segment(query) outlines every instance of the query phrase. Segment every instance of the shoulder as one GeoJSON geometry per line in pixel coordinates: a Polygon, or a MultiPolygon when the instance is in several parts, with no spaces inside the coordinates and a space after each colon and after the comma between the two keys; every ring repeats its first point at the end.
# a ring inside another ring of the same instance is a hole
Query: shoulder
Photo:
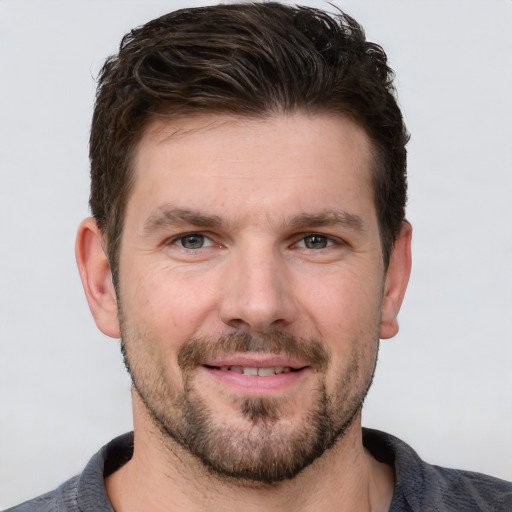
{"type": "Polygon", "coordinates": [[[65,482],[56,489],[52,491],[20,504],[6,510],[3,512],[63,512],[62,505],[59,506],[59,502],[64,502],[68,504],[68,506],[65,510],[66,512],[79,511],[76,502],[76,491],[78,476],[76,476],[65,482]]]}
{"type": "Polygon", "coordinates": [[[391,511],[414,511],[434,510],[440,512],[506,512],[512,512],[512,483],[483,474],[431,465],[422,460],[410,446],[393,436],[374,430],[364,429],[363,436],[365,446],[376,459],[394,466],[395,476],[395,489],[391,511]]]}
{"type": "Polygon", "coordinates": [[[503,480],[479,473],[435,466],[425,464],[433,475],[431,480],[438,485],[439,501],[447,506],[446,510],[467,510],[512,512],[512,482],[503,480]]]}
{"type": "Polygon", "coordinates": [[[81,474],[72,478],[61,485],[55,490],[28,501],[9,509],[3,512],[114,512],[107,495],[104,484],[104,477],[114,471],[131,458],[133,451],[133,433],[129,433],[115,439],[99,450],[90,460],[81,474]]]}

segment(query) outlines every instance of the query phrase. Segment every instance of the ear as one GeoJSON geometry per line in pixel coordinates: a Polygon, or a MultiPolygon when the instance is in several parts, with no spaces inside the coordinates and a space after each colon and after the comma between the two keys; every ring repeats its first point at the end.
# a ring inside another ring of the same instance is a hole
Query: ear
{"type": "Polygon", "coordinates": [[[116,295],[113,283],[110,265],[105,252],[105,245],[103,236],[94,218],[87,218],[79,226],[75,247],[75,254],[82,283],[91,312],[99,329],[105,334],[114,338],[120,338],[120,333],[116,295]]]}
{"type": "Polygon", "coordinates": [[[412,227],[408,222],[404,221],[401,228],[399,235],[395,242],[390,258],[389,266],[387,270],[381,309],[380,337],[383,339],[391,338],[397,334],[399,330],[397,318],[406,290],[411,270],[411,249],[412,227]]]}

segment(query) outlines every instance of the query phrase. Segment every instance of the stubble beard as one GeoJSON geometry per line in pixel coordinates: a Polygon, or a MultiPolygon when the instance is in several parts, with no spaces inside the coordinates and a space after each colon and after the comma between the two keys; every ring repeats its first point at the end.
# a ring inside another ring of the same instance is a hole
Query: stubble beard
{"type": "Polygon", "coordinates": [[[351,353],[350,363],[339,377],[335,390],[331,395],[327,392],[325,378],[330,356],[318,341],[300,339],[280,330],[258,339],[245,332],[238,333],[211,340],[189,340],[180,351],[178,361],[182,374],[184,385],[181,391],[172,388],[166,378],[164,365],[158,361],[132,361],[130,346],[134,338],[140,347],[151,345],[151,339],[123,328],[122,353],[135,389],[155,425],[162,435],[165,442],[177,443],[199,460],[209,473],[220,477],[247,483],[274,484],[293,478],[333,446],[344,434],[361,408],[372,381],[376,357],[373,363],[373,371],[361,382],[361,353],[351,353]],[[244,427],[223,424],[217,420],[211,407],[193,383],[198,362],[213,354],[228,354],[236,351],[280,353],[306,360],[318,374],[318,384],[311,391],[311,404],[298,419],[295,415],[293,397],[265,398],[234,398],[231,405],[240,411],[244,427]]]}

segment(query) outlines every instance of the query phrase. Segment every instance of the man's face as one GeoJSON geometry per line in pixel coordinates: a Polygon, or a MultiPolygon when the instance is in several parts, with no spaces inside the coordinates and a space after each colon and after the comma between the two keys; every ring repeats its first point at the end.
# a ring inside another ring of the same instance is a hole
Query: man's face
{"type": "Polygon", "coordinates": [[[356,125],[343,117],[297,114],[260,120],[207,116],[172,122],[158,122],[149,127],[134,158],[135,184],[128,202],[120,254],[119,295],[121,330],[126,358],[137,392],[156,425],[168,438],[178,442],[214,471],[235,477],[270,482],[292,477],[325,451],[342,435],[358,412],[371,381],[377,356],[384,277],[384,267],[370,181],[370,153],[367,135],[356,125]]]}

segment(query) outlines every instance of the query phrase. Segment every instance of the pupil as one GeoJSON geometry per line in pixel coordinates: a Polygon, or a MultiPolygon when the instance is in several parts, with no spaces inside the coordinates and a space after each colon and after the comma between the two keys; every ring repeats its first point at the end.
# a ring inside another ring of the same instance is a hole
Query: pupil
{"type": "Polygon", "coordinates": [[[203,245],[204,241],[204,237],[201,235],[188,235],[190,236],[183,237],[181,241],[182,241],[183,248],[184,247],[188,249],[194,249],[201,248],[203,245]]]}
{"type": "Polygon", "coordinates": [[[317,249],[325,248],[327,244],[327,241],[325,237],[317,236],[318,235],[314,235],[306,237],[305,241],[308,248],[317,249]]]}

